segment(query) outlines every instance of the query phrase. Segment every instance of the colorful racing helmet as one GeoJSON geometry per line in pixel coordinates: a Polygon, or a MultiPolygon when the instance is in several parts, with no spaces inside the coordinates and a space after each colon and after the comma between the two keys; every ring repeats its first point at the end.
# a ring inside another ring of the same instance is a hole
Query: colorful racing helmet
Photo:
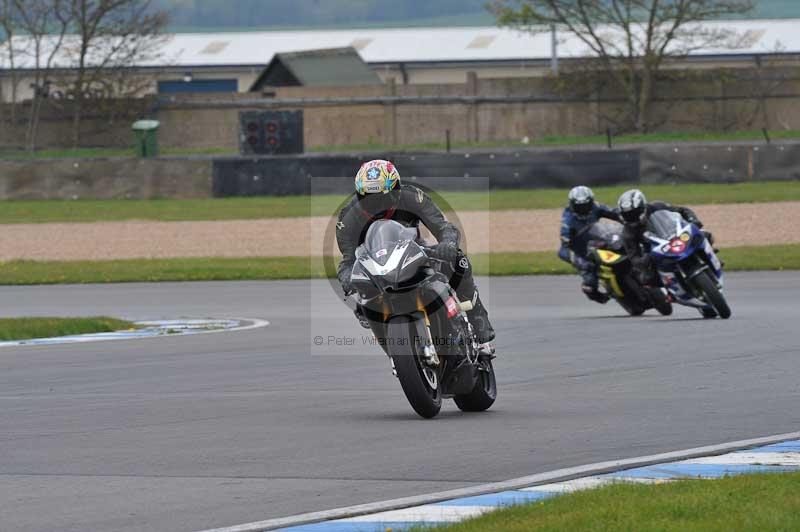
{"type": "Polygon", "coordinates": [[[394,164],[389,161],[377,159],[364,163],[360,168],[355,178],[355,189],[358,195],[362,195],[380,193],[386,194],[399,186],[400,182],[400,176],[394,164]]]}
{"type": "Polygon", "coordinates": [[[382,217],[391,216],[397,207],[400,199],[400,176],[394,164],[385,160],[372,160],[362,165],[355,178],[355,187],[359,204],[362,210],[370,217],[382,217]]]}

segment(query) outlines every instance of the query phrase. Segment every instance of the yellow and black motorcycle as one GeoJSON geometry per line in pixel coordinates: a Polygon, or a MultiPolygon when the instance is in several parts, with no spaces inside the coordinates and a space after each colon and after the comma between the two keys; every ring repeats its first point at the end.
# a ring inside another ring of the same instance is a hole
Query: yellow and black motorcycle
{"type": "Polygon", "coordinates": [[[660,287],[651,287],[642,285],[624,247],[622,237],[622,226],[616,222],[597,222],[590,228],[587,235],[589,242],[589,256],[597,266],[600,289],[617,301],[631,316],[637,316],[654,307],[661,315],[670,315],[672,311],[672,306],[664,290],[660,287]]]}

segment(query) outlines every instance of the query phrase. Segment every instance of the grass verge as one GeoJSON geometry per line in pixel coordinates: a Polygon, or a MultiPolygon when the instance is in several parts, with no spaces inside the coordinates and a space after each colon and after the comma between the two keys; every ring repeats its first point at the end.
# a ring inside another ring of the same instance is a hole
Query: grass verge
{"type": "Polygon", "coordinates": [[[767,473],[763,474],[743,475],[711,480],[692,480],[652,485],[634,484],[614,484],[600,488],[555,497],[541,502],[511,507],[453,525],[431,528],[415,528],[416,532],[427,531],[445,532],[520,531],[558,531],[571,530],[611,531],[624,530],[674,532],[690,530],[709,531],[741,530],[779,531],[800,529],[800,473],[767,473]]]}
{"type": "Polygon", "coordinates": [[[39,317],[9,318],[0,318],[0,341],[21,340],[103,332],[109,332],[136,328],[132,322],[101,316],[99,317],[71,318],[39,317]]]}
{"type": "MultiPolygon", "coordinates": [[[[138,260],[42,262],[32,261],[12,261],[0,264],[0,285],[63,284],[135,282],[253,280],[274,280],[334,277],[335,261],[330,261],[326,270],[319,260],[312,260],[307,257],[270,257],[266,258],[202,258],[138,260]]],[[[518,275],[573,274],[572,267],[559,260],[554,252],[475,254],[471,256],[476,274],[497,276],[518,275]]],[[[726,263],[726,271],[777,270],[800,270],[800,244],[723,249],[722,256],[726,263]]]]}
{"type": "MultiPolygon", "coordinates": [[[[136,157],[137,155],[133,147],[129,148],[89,148],[67,149],[46,149],[33,152],[18,150],[11,151],[7,150],[0,152],[0,159],[25,160],[69,158],[100,158],[123,157],[136,157]]],[[[194,155],[238,155],[238,150],[234,148],[215,147],[213,148],[193,148],[189,149],[173,148],[162,148],[159,154],[167,156],[194,155]]]]}
{"type": "MultiPolygon", "coordinates": [[[[473,260],[475,271],[480,275],[504,276],[509,275],[574,274],[574,269],[557,257],[555,252],[529,252],[525,253],[508,253],[476,254],[473,260]]],[[[767,271],[796,270],[800,269],[800,244],[786,244],[788,245],[747,246],[722,249],[720,256],[726,263],[725,271],[767,271]]]]}
{"type": "MultiPolygon", "coordinates": [[[[316,216],[329,216],[338,211],[347,197],[342,195],[320,195],[316,196],[297,196],[177,200],[169,199],[145,200],[51,200],[35,201],[23,200],[3,201],[0,211],[0,224],[17,223],[56,223],[137,220],[172,221],[237,220],[316,216]]],[[[782,201],[800,201],[800,181],[721,184],[645,185],[639,186],[649,198],[684,204],[716,204],[782,201]]],[[[523,190],[496,190],[489,192],[451,192],[436,194],[437,203],[446,211],[541,209],[563,207],[566,203],[567,189],[527,189],[523,190]]],[[[599,201],[615,205],[619,195],[631,186],[596,187],[595,192],[599,201]]]]}
{"type": "MultiPolygon", "coordinates": [[[[669,132],[645,134],[633,134],[612,136],[612,145],[657,143],[698,142],[765,141],[762,131],[750,130],[748,131],[718,132],[669,132]]],[[[451,144],[451,148],[458,149],[522,148],[540,146],[606,145],[608,141],[606,135],[584,135],[580,136],[548,136],[531,139],[526,143],[519,140],[495,141],[472,143],[455,141],[451,144]]],[[[418,143],[399,146],[391,146],[380,143],[373,143],[336,146],[313,146],[309,151],[320,152],[389,152],[427,150],[446,150],[446,144],[444,137],[440,142],[418,143]]],[[[800,139],[800,130],[777,130],[768,132],[771,139],[800,139]]]]}
{"type": "MultiPolygon", "coordinates": [[[[613,145],[628,144],[689,142],[764,141],[763,132],[755,130],[726,132],[669,132],[612,136],[613,145]]],[[[455,141],[451,144],[451,148],[460,149],[522,148],[544,146],[607,145],[607,135],[583,135],[581,136],[548,136],[531,139],[526,143],[519,140],[492,141],[475,143],[455,141]]],[[[0,152],[0,158],[11,159],[89,158],[118,157],[132,157],[136,155],[134,149],[130,148],[89,148],[67,149],[47,149],[30,152],[19,150],[0,152]]],[[[394,146],[378,143],[343,145],[326,145],[311,147],[308,151],[323,153],[369,152],[389,152],[427,150],[446,150],[446,143],[444,138],[439,142],[417,143],[394,146]]],[[[164,155],[238,155],[238,149],[230,147],[182,148],[162,147],[160,153],[164,155]]],[[[777,130],[768,132],[771,139],[800,139],[800,130],[777,130]]]]}

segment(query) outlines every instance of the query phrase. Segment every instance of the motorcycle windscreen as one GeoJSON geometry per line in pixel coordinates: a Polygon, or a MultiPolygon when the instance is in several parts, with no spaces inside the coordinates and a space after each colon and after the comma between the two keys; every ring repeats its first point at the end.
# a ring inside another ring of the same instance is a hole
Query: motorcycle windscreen
{"type": "Polygon", "coordinates": [[[587,239],[591,242],[601,242],[607,245],[611,246],[617,243],[621,244],[622,225],[616,222],[610,221],[604,221],[600,222],[597,222],[591,226],[587,233],[587,239]]]}
{"type": "Polygon", "coordinates": [[[661,238],[668,240],[674,237],[679,233],[681,229],[686,223],[678,213],[666,210],[661,210],[652,213],[648,221],[648,231],[661,238]]]}
{"type": "Polygon", "coordinates": [[[404,226],[398,222],[391,220],[379,220],[372,223],[367,232],[364,243],[367,251],[372,258],[379,264],[384,266],[398,242],[405,241],[414,240],[418,234],[416,228],[409,228],[404,226]]]}

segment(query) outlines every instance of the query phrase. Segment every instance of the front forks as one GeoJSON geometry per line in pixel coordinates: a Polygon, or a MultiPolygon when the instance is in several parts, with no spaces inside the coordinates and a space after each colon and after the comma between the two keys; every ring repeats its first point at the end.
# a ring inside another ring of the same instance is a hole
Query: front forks
{"type": "Polygon", "coordinates": [[[427,313],[423,311],[424,321],[424,329],[425,335],[423,347],[423,359],[426,364],[433,367],[438,367],[440,364],[440,360],[436,351],[432,336],[430,329],[431,324],[427,313]]]}

